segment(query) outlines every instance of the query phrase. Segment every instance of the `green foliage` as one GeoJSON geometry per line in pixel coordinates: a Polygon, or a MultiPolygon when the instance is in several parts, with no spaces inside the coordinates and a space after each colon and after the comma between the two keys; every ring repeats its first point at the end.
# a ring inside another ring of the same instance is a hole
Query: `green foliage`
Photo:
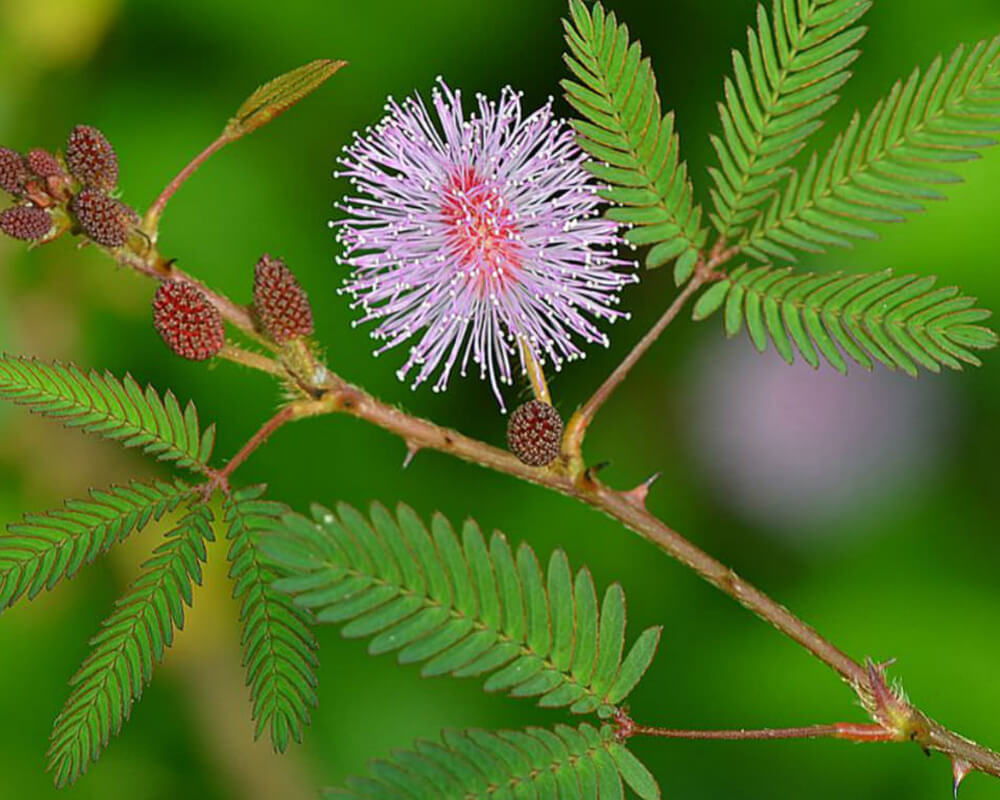
{"type": "Polygon", "coordinates": [[[174,628],[183,627],[184,604],[191,604],[193,584],[201,581],[201,565],[206,559],[205,542],[212,540],[212,513],[204,504],[190,509],[143,566],[139,576],[115,605],[114,611],[91,642],[93,650],[71,682],[72,692],[55,722],[48,757],[58,787],[76,780],[100,754],[112,735],[116,735],[151,678],[154,665],[162,659],[164,649],[172,644],[174,628]]]}
{"type": "Polygon", "coordinates": [[[609,210],[607,217],[630,226],[625,238],[634,245],[653,245],[647,257],[648,267],[657,267],[679,257],[676,272],[679,284],[689,277],[708,233],[701,226],[701,209],[694,202],[686,165],[679,160],[679,139],[674,130],[674,113],[662,115],[655,77],[648,58],[643,58],[640,43],[630,40],[628,29],[597,2],[589,12],[581,0],[570,0],[573,23],[565,22],[566,40],[570,51],[565,60],[578,81],[563,80],[567,100],[585,119],[573,121],[582,148],[595,160],[587,166],[596,177],[610,185],[601,195],[620,206],[609,210]]]}
{"type": "Polygon", "coordinates": [[[793,273],[790,268],[741,267],[708,288],[695,305],[694,318],[705,319],[724,305],[726,334],[731,337],[739,332],[745,320],[749,335],[758,350],[765,350],[768,336],[785,361],[794,361],[793,343],[804,360],[816,367],[821,357],[843,373],[848,368],[841,351],[869,370],[875,361],[915,376],[919,367],[938,373],[941,365],[958,370],[963,362],[977,366],[981,363],[971,350],[995,348],[998,335],[976,324],[992,315],[990,311],[974,308],[975,298],[962,296],[956,287],[935,288],[936,278],[910,275],[894,277],[890,270],[867,274],[846,275],[842,273],[793,273]]]}
{"type": "Polygon", "coordinates": [[[316,705],[317,645],[307,624],[307,614],[293,604],[287,595],[278,593],[271,584],[276,575],[262,560],[256,539],[261,530],[273,529],[275,520],[288,509],[279,504],[262,500],[263,486],[235,491],[226,501],[225,513],[228,524],[230,576],[234,583],[234,596],[242,601],[241,615],[244,662],[258,738],[267,729],[275,749],[281,753],[286,749],[290,738],[301,742],[303,728],[309,724],[309,708],[316,705]]]}
{"type": "Polygon", "coordinates": [[[709,169],[715,184],[712,196],[716,211],[711,220],[722,236],[729,239],[759,215],[758,207],[770,198],[775,184],[785,173],[783,167],[801,151],[806,141],[822,124],[819,118],[839,99],[834,93],[851,78],[847,69],[860,52],[851,48],[865,35],[865,27],[852,27],[871,7],[871,0],[774,0],[770,18],[762,5],[758,7],[756,31],[749,31],[747,57],[735,50],[733,54],[734,76],[724,82],[725,103],[719,105],[723,137],[710,137],[722,167],[709,169]]]}
{"type": "Polygon", "coordinates": [[[967,53],[960,46],[946,62],[936,58],[923,76],[916,69],[906,82],[897,82],[887,97],[880,100],[864,120],[857,112],[825,156],[813,153],[803,173],[793,172],[786,187],[740,244],[743,251],[764,261],[775,257],[795,261],[794,251],[821,252],[830,246],[849,247],[851,239],[876,237],[867,227],[871,223],[902,222],[905,214],[922,211],[924,202],[944,199],[944,195],[933,187],[961,180],[946,166],[978,157],[976,150],[995,144],[995,139],[985,134],[1000,132],[1000,36],[987,43],[980,42],[967,53]]]}
{"type": "Polygon", "coordinates": [[[22,521],[9,525],[7,534],[0,537],[0,610],[11,606],[25,593],[30,600],[44,589],[51,589],[60,579],[73,577],[82,565],[91,563],[114,544],[173,510],[192,494],[192,488],[180,482],[168,483],[157,481],[152,483],[133,482],[126,486],[114,486],[105,491],[91,490],[90,500],[67,500],[62,508],[40,514],[26,514],[22,521]]]}
{"type": "Polygon", "coordinates": [[[419,741],[413,750],[395,752],[391,760],[377,760],[370,763],[370,777],[348,779],[345,788],[327,791],[324,797],[348,800],[454,800],[537,798],[567,800],[614,800],[625,797],[625,783],[643,800],[656,800],[662,795],[650,772],[616,739],[610,725],[598,730],[588,724],[575,728],[559,724],[554,730],[531,728],[524,731],[444,731],[443,742],[419,741]]]}
{"type": "Polygon", "coordinates": [[[349,637],[373,637],[368,650],[374,655],[398,649],[400,663],[424,662],[423,675],[475,676],[489,674],[484,689],[540,699],[539,705],[608,715],[632,690],[653,659],[661,631],[657,627],[644,632],[624,661],[625,599],[620,585],[609,586],[599,611],[594,582],[586,568],[573,575],[563,552],[554,552],[545,575],[531,547],[522,543],[515,555],[503,534],[493,533],[488,546],[477,525],[469,520],[463,528],[460,542],[448,520],[437,513],[429,531],[410,508],[400,505],[396,519],[378,504],[372,506],[371,525],[351,507],[339,504],[337,514],[316,505],[312,520],[296,514],[283,515],[276,535],[262,539],[262,547],[288,574],[275,587],[294,594],[296,603],[313,611],[320,623],[344,623],[343,634],[349,637]]]}
{"type": "Polygon", "coordinates": [[[201,432],[195,406],[189,402],[183,411],[173,393],[169,391],[161,398],[151,386],[143,390],[129,374],[122,381],[107,372],[100,374],[94,371],[85,374],[73,365],[49,364],[34,359],[1,355],[0,360],[0,396],[11,400],[35,413],[55,419],[67,427],[76,428],[120,442],[127,447],[137,447],[163,461],[174,461],[180,466],[199,471],[205,470],[212,453],[215,437],[214,425],[201,432]]]}

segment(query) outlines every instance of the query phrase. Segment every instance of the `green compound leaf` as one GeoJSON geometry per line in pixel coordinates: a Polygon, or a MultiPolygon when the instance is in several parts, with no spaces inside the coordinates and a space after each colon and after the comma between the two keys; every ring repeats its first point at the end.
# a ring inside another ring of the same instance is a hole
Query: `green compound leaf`
{"type": "Polygon", "coordinates": [[[950,165],[978,158],[977,150],[996,144],[993,134],[1000,132],[1000,36],[987,43],[980,42],[968,51],[960,46],[945,63],[938,57],[922,76],[916,69],[905,83],[900,80],[864,119],[857,113],[826,155],[813,154],[802,174],[793,171],[785,188],[740,244],[742,251],[765,262],[774,258],[795,261],[795,251],[822,252],[831,247],[850,247],[852,240],[877,238],[869,228],[872,223],[903,222],[907,214],[922,211],[926,202],[945,199],[945,195],[935,187],[960,181],[950,165]]]}
{"type": "Polygon", "coordinates": [[[158,481],[148,484],[134,481],[127,486],[113,486],[105,491],[91,490],[90,500],[67,500],[62,508],[40,514],[29,513],[19,522],[8,525],[6,534],[0,536],[0,610],[11,606],[25,594],[31,600],[43,590],[50,590],[60,580],[73,577],[83,565],[91,563],[116,543],[175,509],[183,501],[191,497],[193,489],[181,482],[167,483],[158,481]]]}
{"type": "Polygon", "coordinates": [[[701,226],[702,210],[695,204],[686,165],[680,161],[679,139],[674,129],[674,113],[662,115],[655,76],[637,41],[630,41],[628,28],[597,3],[589,11],[581,0],[570,0],[572,22],[564,21],[565,36],[569,51],[564,58],[576,80],[563,80],[566,99],[583,118],[573,122],[581,147],[591,156],[590,171],[609,186],[601,195],[619,206],[606,213],[609,218],[630,226],[625,238],[633,245],[651,245],[646,262],[651,269],[679,258],[674,274],[680,284],[688,279],[708,233],[701,226]]]}
{"type": "Polygon", "coordinates": [[[412,750],[394,752],[391,759],[371,761],[368,777],[349,777],[344,787],[326,791],[323,797],[341,800],[492,800],[523,798],[574,800],[624,800],[624,781],[643,800],[659,800],[661,792],[647,769],[616,740],[610,725],[599,730],[587,724],[576,728],[560,725],[552,730],[531,727],[523,731],[444,731],[441,742],[420,740],[412,750]]]}
{"type": "Polygon", "coordinates": [[[745,323],[753,344],[763,352],[769,338],[785,361],[793,363],[796,351],[811,365],[818,368],[821,358],[841,372],[847,373],[845,354],[868,370],[877,362],[915,377],[919,368],[939,373],[941,365],[958,371],[964,363],[978,366],[982,363],[972,351],[995,348],[999,340],[993,331],[978,324],[991,316],[991,311],[975,308],[976,299],[962,295],[957,287],[935,288],[936,277],[894,276],[891,270],[865,274],[846,275],[842,273],[794,273],[790,268],[778,269],[740,267],[725,280],[711,286],[702,298],[712,296],[711,311],[723,306],[727,336],[737,335],[745,323]]]}
{"type": "Polygon", "coordinates": [[[84,374],[76,366],[42,362],[34,359],[1,355],[0,360],[0,396],[26,407],[32,412],[54,419],[69,428],[78,428],[121,443],[126,447],[138,447],[162,461],[175,461],[179,466],[198,471],[207,470],[215,439],[214,424],[201,432],[195,407],[190,401],[183,410],[170,390],[162,397],[151,387],[141,388],[129,374],[122,381],[107,372],[100,374],[95,371],[84,374]]]}
{"type": "Polygon", "coordinates": [[[116,603],[111,616],[103,623],[101,632],[91,641],[92,651],[71,682],[72,692],[55,722],[48,754],[49,766],[57,786],[62,787],[76,780],[100,754],[112,735],[117,735],[152,676],[153,669],[172,642],[174,630],[183,627],[184,605],[191,605],[193,585],[201,581],[201,567],[206,557],[205,542],[213,540],[211,511],[203,504],[190,509],[145,563],[139,576],[116,603]]]}
{"type": "Polygon", "coordinates": [[[225,502],[225,518],[228,523],[230,577],[234,582],[234,596],[242,601],[241,616],[243,653],[257,737],[267,728],[275,751],[284,752],[291,738],[299,742],[310,719],[309,709],[317,704],[316,692],[317,644],[308,626],[307,613],[293,604],[287,595],[276,592],[271,585],[275,577],[272,569],[263,562],[257,539],[260,530],[273,530],[277,518],[288,510],[284,505],[262,500],[263,487],[253,487],[234,492],[225,502]]]}
{"type": "Polygon", "coordinates": [[[762,5],[758,6],[756,30],[749,31],[747,53],[733,52],[734,75],[724,81],[725,102],[719,104],[723,135],[710,137],[719,159],[719,167],[709,169],[716,186],[711,195],[716,211],[711,221],[726,240],[747,228],[773,194],[775,185],[786,173],[786,164],[800,152],[808,138],[822,125],[820,117],[837,102],[836,92],[852,77],[847,69],[860,52],[851,48],[865,35],[866,27],[852,27],[872,6],[871,0],[774,0],[770,17],[762,5]]]}
{"type": "Polygon", "coordinates": [[[460,540],[445,517],[436,514],[429,531],[411,509],[401,505],[396,518],[378,504],[372,506],[371,523],[350,506],[338,505],[337,513],[316,506],[311,520],[296,514],[284,514],[274,535],[263,537],[260,545],[286,575],[274,587],[293,594],[298,605],[312,610],[319,622],[342,624],[344,636],[372,638],[369,649],[372,655],[397,650],[400,663],[423,663],[423,675],[486,676],[485,689],[522,697],[539,697],[539,705],[607,716],[629,694],[653,660],[661,629],[649,628],[624,660],[625,598],[619,585],[608,588],[600,612],[593,580],[585,568],[573,577],[563,552],[554,552],[544,573],[532,549],[524,543],[514,552],[503,535],[495,532],[487,543],[475,522],[465,523],[460,540]]]}

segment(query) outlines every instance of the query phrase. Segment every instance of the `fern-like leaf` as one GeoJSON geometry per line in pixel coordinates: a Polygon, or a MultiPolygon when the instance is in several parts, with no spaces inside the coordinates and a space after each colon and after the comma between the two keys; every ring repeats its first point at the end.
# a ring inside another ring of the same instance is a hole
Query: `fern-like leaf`
{"type": "Polygon", "coordinates": [[[0,396],[9,399],[33,412],[56,420],[68,427],[81,429],[121,443],[127,447],[138,447],[164,461],[174,461],[180,466],[199,471],[207,469],[215,438],[214,424],[201,432],[195,406],[189,402],[183,411],[173,393],[169,391],[162,397],[151,387],[141,388],[129,374],[122,381],[107,372],[100,374],[94,371],[85,374],[73,365],[42,362],[34,359],[1,355],[0,360],[0,396]]]}
{"type": "Polygon", "coordinates": [[[708,233],[701,226],[702,211],[694,202],[686,165],[679,158],[679,139],[675,132],[673,112],[663,115],[649,58],[643,58],[640,42],[630,40],[628,29],[597,2],[589,11],[581,0],[570,0],[571,22],[564,22],[568,52],[564,58],[576,79],[562,81],[567,100],[584,118],[573,122],[583,149],[595,160],[587,166],[596,177],[610,185],[601,195],[621,207],[609,209],[607,217],[631,226],[625,237],[633,245],[653,245],[647,256],[648,267],[658,267],[678,257],[676,270],[680,283],[690,275],[708,233]]]}
{"type": "Polygon", "coordinates": [[[920,368],[939,373],[941,366],[959,370],[963,363],[979,366],[981,362],[972,351],[990,349],[999,343],[996,333],[978,324],[992,315],[988,310],[975,308],[976,299],[961,295],[957,287],[935,288],[936,277],[896,276],[889,270],[868,274],[798,273],[785,269],[740,267],[725,279],[712,285],[701,297],[694,308],[695,319],[704,319],[723,306],[727,336],[737,335],[745,322],[751,339],[759,351],[765,350],[768,337],[785,360],[793,363],[795,350],[815,368],[822,358],[843,373],[848,369],[843,353],[869,370],[875,361],[914,376],[920,368]]]}
{"type": "Polygon", "coordinates": [[[329,789],[323,796],[339,800],[485,800],[505,798],[558,798],[568,800],[623,800],[625,784],[643,800],[657,800],[662,796],[654,777],[624,745],[617,741],[610,725],[599,730],[586,724],[576,728],[560,725],[552,730],[531,727],[523,731],[445,731],[441,741],[418,741],[413,749],[393,753],[392,759],[372,761],[368,777],[349,777],[344,788],[329,789]]]}
{"type": "Polygon", "coordinates": [[[292,603],[288,595],[279,593],[271,586],[276,575],[262,560],[257,540],[260,530],[273,530],[276,519],[288,509],[280,504],[262,500],[263,487],[252,487],[235,492],[226,500],[225,513],[228,524],[230,577],[234,582],[234,596],[242,601],[241,615],[244,662],[258,738],[266,728],[275,749],[283,753],[290,739],[301,742],[303,729],[309,722],[309,708],[316,705],[317,645],[307,623],[307,613],[292,603]]]}
{"type": "Polygon", "coordinates": [[[67,500],[62,508],[41,514],[27,513],[21,521],[10,525],[5,535],[0,536],[0,610],[11,606],[25,594],[30,600],[43,590],[50,590],[60,579],[73,577],[81,566],[90,563],[116,543],[175,509],[183,501],[191,496],[192,488],[180,482],[168,483],[158,481],[150,484],[133,482],[126,486],[114,486],[105,491],[91,490],[90,500],[67,500]]]}
{"type": "Polygon", "coordinates": [[[719,159],[719,168],[709,169],[716,186],[711,195],[716,209],[712,219],[721,236],[730,240],[759,214],[759,207],[772,196],[775,184],[784,176],[786,164],[800,152],[806,141],[822,124],[819,118],[838,100],[836,93],[852,75],[847,69],[860,52],[851,48],[865,35],[866,27],[852,27],[872,6],[871,0],[774,0],[770,17],[763,6],[758,6],[757,29],[748,31],[748,53],[733,52],[734,76],[724,81],[725,102],[719,104],[723,135],[710,137],[719,159]]]}
{"type": "Polygon", "coordinates": [[[71,682],[72,692],[55,722],[48,755],[56,786],[63,786],[76,780],[100,754],[112,735],[117,735],[152,676],[154,665],[162,659],[164,649],[172,644],[174,629],[183,627],[184,605],[191,605],[193,584],[201,581],[201,567],[206,557],[205,542],[212,539],[212,514],[206,506],[200,504],[190,509],[142,567],[142,572],[115,605],[115,609],[102,626],[101,631],[91,642],[93,650],[71,682]]]}
{"type": "Polygon", "coordinates": [[[906,214],[922,211],[926,202],[945,199],[936,187],[961,180],[948,166],[979,157],[976,151],[997,143],[991,134],[1000,133],[1000,36],[987,43],[981,42],[968,51],[959,47],[946,62],[936,59],[923,75],[916,69],[905,82],[897,82],[887,97],[883,98],[864,119],[857,113],[823,158],[814,152],[802,174],[793,172],[786,187],[741,243],[742,251],[766,262],[776,257],[794,262],[796,251],[821,252],[830,247],[851,247],[851,240],[876,238],[869,224],[904,221],[906,214]]]}
{"type": "Polygon", "coordinates": [[[660,628],[647,629],[624,660],[625,598],[620,585],[610,586],[599,609],[593,579],[585,568],[573,576],[564,553],[555,551],[544,574],[534,551],[525,543],[514,553],[503,534],[494,533],[488,545],[478,527],[471,520],[463,526],[461,542],[444,516],[435,515],[429,532],[410,508],[400,505],[396,519],[377,503],[372,508],[370,525],[356,510],[341,504],[336,514],[321,507],[313,508],[313,521],[293,513],[283,516],[278,534],[262,539],[262,547],[288,574],[275,587],[293,593],[298,604],[313,611],[319,623],[344,623],[343,634],[349,637],[373,637],[368,650],[374,654],[397,650],[400,663],[424,662],[423,675],[475,676],[489,674],[484,688],[524,697],[539,697],[540,706],[568,707],[575,713],[597,712],[606,716],[629,694],[651,663],[659,640],[660,628]]]}

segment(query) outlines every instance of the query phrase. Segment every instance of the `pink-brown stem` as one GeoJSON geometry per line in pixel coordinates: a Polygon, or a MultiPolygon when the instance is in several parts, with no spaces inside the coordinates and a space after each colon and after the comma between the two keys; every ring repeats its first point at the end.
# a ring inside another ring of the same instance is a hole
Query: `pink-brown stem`
{"type": "Polygon", "coordinates": [[[160,219],[167,204],[171,198],[189,177],[206,161],[216,152],[231,141],[232,137],[224,132],[193,159],[169,182],[148,210],[143,221],[143,229],[155,242],[160,219]]]}
{"type": "Polygon", "coordinates": [[[833,723],[835,724],[782,728],[716,730],[694,730],[670,729],[636,725],[631,730],[630,735],[635,735],[694,740],[723,740],[730,741],[834,738],[860,742],[890,742],[895,740],[895,735],[878,725],[861,723],[833,723]]]}

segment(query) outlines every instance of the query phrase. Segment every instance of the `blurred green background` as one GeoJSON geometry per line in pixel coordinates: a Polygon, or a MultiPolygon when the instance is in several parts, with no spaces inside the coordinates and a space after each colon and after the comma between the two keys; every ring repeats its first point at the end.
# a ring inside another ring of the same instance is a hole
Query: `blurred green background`
{"type": "MultiPolygon", "coordinates": [[[[605,478],[622,487],[664,470],[649,502],[656,513],[800,614],[855,657],[896,658],[908,692],[927,712],[975,739],[1000,746],[997,450],[1000,443],[1000,360],[987,353],[985,369],[900,381],[880,373],[834,380],[747,355],[746,343],[724,343],[717,319],[702,326],[678,322],[610,403],[587,443],[591,459],[614,461],[605,478]]],[[[339,149],[352,132],[378,119],[386,95],[428,91],[438,73],[468,93],[518,86],[532,107],[558,92],[561,66],[561,0],[298,1],[268,4],[213,0],[0,0],[0,143],[19,149],[60,146],[71,126],[82,121],[103,128],[119,150],[124,200],[144,208],[259,82],[316,57],[346,58],[352,63],[317,94],[264,130],[219,154],[176,196],[164,221],[160,246],[185,268],[239,300],[248,300],[253,263],[264,250],[285,258],[312,294],[319,338],[338,372],[408,409],[499,444],[506,423],[479,381],[456,381],[447,395],[411,391],[395,379],[396,356],[372,359],[366,330],[352,329],[327,221],[343,187],[329,177],[339,149]]],[[[439,508],[456,521],[468,515],[544,552],[563,545],[574,565],[589,564],[602,585],[619,579],[629,593],[631,632],[655,623],[666,626],[659,656],[631,703],[642,722],[681,727],[752,727],[863,719],[848,690],[817,662],[688,572],[608,520],[561,497],[429,452],[402,471],[403,444],[384,433],[349,419],[325,418],[283,430],[239,473],[242,482],[268,481],[274,496],[303,509],[309,501],[407,502],[425,515],[439,508]]],[[[251,732],[229,590],[217,557],[188,624],[121,736],[67,797],[108,799],[304,797],[363,768],[366,760],[448,727],[509,727],[563,720],[523,702],[484,695],[475,681],[430,680],[322,629],[321,703],[305,745],[280,759],[248,744],[251,732]]],[[[171,357],[150,327],[151,285],[64,241],[29,253],[5,240],[0,243],[0,348],[125,372],[197,400],[203,419],[219,421],[219,456],[232,453],[275,407],[279,395],[266,380],[223,363],[212,370],[171,357]]],[[[43,767],[48,731],[91,636],[156,536],[148,531],[70,583],[0,618],[0,800],[54,796],[43,767]]],[[[698,743],[649,741],[635,745],[671,798],[942,798],[950,789],[950,765],[910,747],[855,746],[840,742],[698,743]]],[[[715,106],[731,47],[741,47],[755,7],[747,0],[610,0],[654,58],[665,107],[675,107],[691,171],[704,192],[715,106]]],[[[880,229],[883,241],[816,260],[817,268],[882,268],[939,274],[1000,310],[1000,151],[967,168],[950,201],[904,226],[880,229]]],[[[152,469],[147,461],[0,406],[0,511],[3,521],[152,469]]],[[[854,108],[866,109],[898,78],[943,50],[1000,32],[997,0],[899,0],[876,5],[855,78],[820,138],[827,142],[854,108]]],[[[672,295],[669,272],[660,270],[625,294],[634,320],[614,328],[614,346],[561,373],[552,390],[564,412],[570,413],[649,325],[672,295]]],[[[965,799],[997,797],[999,784],[977,775],[963,789],[965,799]]]]}

